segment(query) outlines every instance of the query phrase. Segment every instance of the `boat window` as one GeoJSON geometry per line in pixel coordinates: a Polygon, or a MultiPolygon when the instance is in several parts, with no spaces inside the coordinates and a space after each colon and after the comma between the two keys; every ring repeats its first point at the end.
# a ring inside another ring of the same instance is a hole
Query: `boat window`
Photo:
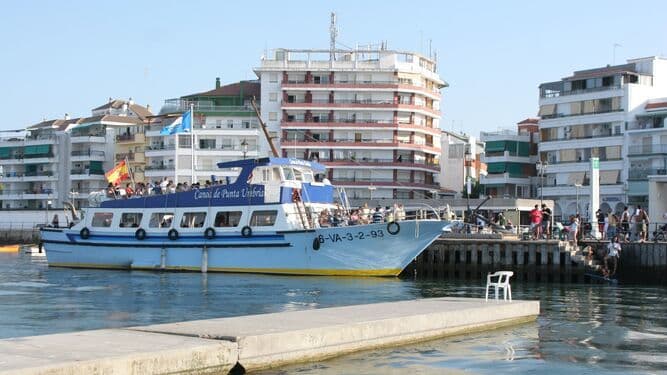
{"type": "Polygon", "coordinates": [[[239,224],[241,216],[241,211],[233,211],[231,212],[218,212],[215,217],[214,226],[217,227],[235,227],[239,224]]]}
{"type": "Polygon", "coordinates": [[[120,220],[119,227],[125,227],[134,228],[139,227],[143,214],[141,213],[123,213],[120,220]]]}
{"type": "Polygon", "coordinates": [[[171,224],[174,217],[174,213],[166,213],[162,212],[160,213],[153,213],[150,218],[149,227],[152,228],[167,228],[171,227],[171,224]]]}
{"type": "Polygon", "coordinates": [[[277,210],[264,210],[260,211],[254,211],[251,217],[250,226],[273,226],[275,223],[277,215],[277,210]]]}
{"type": "Polygon", "coordinates": [[[287,167],[283,168],[284,177],[286,181],[292,180],[296,179],[294,177],[294,172],[292,168],[288,168],[287,167]]]}
{"type": "Polygon", "coordinates": [[[309,170],[307,171],[303,171],[303,175],[302,180],[303,182],[310,183],[314,181],[313,172],[309,170]]]}
{"type": "Polygon", "coordinates": [[[113,213],[105,212],[96,212],[93,216],[91,226],[94,227],[110,227],[111,225],[112,220],[113,216],[113,213]]]}
{"type": "Polygon", "coordinates": [[[180,228],[200,228],[204,226],[206,216],[206,212],[189,212],[183,214],[180,224],[180,228]]]}
{"type": "Polygon", "coordinates": [[[299,181],[303,181],[303,174],[300,170],[296,169],[293,169],[294,175],[296,180],[299,181]]]}

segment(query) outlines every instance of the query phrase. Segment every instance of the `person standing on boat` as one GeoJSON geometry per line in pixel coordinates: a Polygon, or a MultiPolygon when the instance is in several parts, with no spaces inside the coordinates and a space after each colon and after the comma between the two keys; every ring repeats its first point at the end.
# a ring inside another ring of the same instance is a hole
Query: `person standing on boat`
{"type": "Polygon", "coordinates": [[[54,214],[51,224],[52,227],[57,228],[59,227],[59,218],[57,214],[54,214]]]}
{"type": "Polygon", "coordinates": [[[374,223],[382,223],[384,220],[384,215],[381,210],[381,206],[377,206],[375,209],[375,210],[372,215],[373,224],[374,223]]]}

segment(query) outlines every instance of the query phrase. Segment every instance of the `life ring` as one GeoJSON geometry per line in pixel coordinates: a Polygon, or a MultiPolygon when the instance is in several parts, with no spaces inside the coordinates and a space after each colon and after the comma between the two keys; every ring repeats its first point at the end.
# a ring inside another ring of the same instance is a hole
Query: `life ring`
{"type": "Polygon", "coordinates": [[[292,202],[296,203],[297,202],[301,201],[300,191],[301,190],[297,188],[293,188],[292,193],[292,202]]]}
{"type": "Polygon", "coordinates": [[[216,236],[216,232],[214,228],[210,227],[206,229],[204,233],[204,237],[209,240],[214,238],[216,236]]]}
{"type": "Polygon", "coordinates": [[[317,250],[316,251],[320,249],[320,243],[319,238],[315,237],[312,244],[313,250],[317,250]]]}
{"type": "Polygon", "coordinates": [[[80,235],[82,239],[88,239],[90,236],[90,230],[86,227],[85,227],[81,229],[80,234],[80,235]]]}
{"type": "Polygon", "coordinates": [[[179,236],[179,234],[177,230],[172,228],[168,233],[168,238],[173,241],[173,240],[177,240],[179,236]]]}
{"type": "Polygon", "coordinates": [[[252,234],[252,229],[248,226],[244,226],[241,231],[242,236],[245,237],[250,237],[252,234]]]}
{"type": "Polygon", "coordinates": [[[146,237],[146,231],[142,228],[140,228],[135,231],[135,238],[138,240],[144,240],[146,237]]]}
{"type": "Polygon", "coordinates": [[[399,233],[400,231],[400,224],[399,224],[395,221],[393,221],[387,224],[387,232],[392,235],[395,235],[399,233]]]}

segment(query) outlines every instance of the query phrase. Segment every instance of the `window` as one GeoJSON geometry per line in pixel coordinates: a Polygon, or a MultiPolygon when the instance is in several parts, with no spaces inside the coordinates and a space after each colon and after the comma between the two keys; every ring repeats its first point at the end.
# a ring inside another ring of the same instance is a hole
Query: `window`
{"type": "Polygon", "coordinates": [[[143,214],[141,213],[123,213],[120,220],[119,227],[124,227],[135,228],[139,227],[143,214]]]}
{"type": "Polygon", "coordinates": [[[250,222],[250,226],[274,226],[277,215],[277,210],[264,210],[262,211],[256,211],[252,214],[250,222]]]}
{"type": "Polygon", "coordinates": [[[277,112],[269,112],[269,120],[272,121],[276,121],[277,119],[277,112]]]}
{"type": "Polygon", "coordinates": [[[239,224],[241,217],[242,213],[239,211],[226,212],[217,212],[214,223],[214,227],[235,227],[239,224]]]}
{"type": "Polygon", "coordinates": [[[216,140],[214,139],[199,139],[199,148],[202,149],[215,149],[216,147],[216,140]]]}
{"type": "Polygon", "coordinates": [[[206,214],[205,212],[191,212],[189,213],[184,213],[181,220],[180,225],[181,228],[202,228],[204,225],[206,214]]]}
{"type": "Polygon", "coordinates": [[[276,92],[273,92],[269,93],[269,101],[274,102],[278,101],[277,100],[277,94],[276,92]]]}
{"type": "Polygon", "coordinates": [[[93,215],[92,222],[92,227],[110,227],[111,225],[112,220],[113,216],[113,213],[97,212],[93,215]]]}
{"type": "Polygon", "coordinates": [[[174,217],[174,213],[153,213],[150,218],[149,225],[150,228],[170,228],[174,217]]]}
{"type": "Polygon", "coordinates": [[[234,125],[234,121],[232,120],[227,120],[227,128],[232,129],[234,125]]]}

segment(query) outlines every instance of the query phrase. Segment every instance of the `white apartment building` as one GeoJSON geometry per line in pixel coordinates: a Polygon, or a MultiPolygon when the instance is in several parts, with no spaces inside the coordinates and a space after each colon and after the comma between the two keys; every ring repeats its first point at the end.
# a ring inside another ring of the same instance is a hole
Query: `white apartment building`
{"type": "Polygon", "coordinates": [[[465,190],[466,180],[469,176],[474,181],[479,181],[481,175],[485,174],[485,168],[481,161],[485,146],[483,142],[473,136],[450,131],[442,130],[440,138],[441,144],[440,172],[438,176],[438,181],[441,189],[454,193],[460,193],[465,190]]]}
{"type": "MultiPolygon", "coordinates": [[[[555,200],[554,216],[566,216],[579,212],[586,218],[590,218],[589,199],[589,179],[590,157],[600,158],[600,209],[620,211],[630,198],[628,179],[631,166],[626,157],[628,153],[627,141],[638,115],[645,113],[645,107],[651,98],[667,97],[667,60],[655,57],[628,60],[626,64],[579,71],[559,81],[540,84],[540,119],[539,124],[541,139],[539,147],[540,159],[546,167],[543,193],[545,198],[555,200]]],[[[658,137],[650,142],[660,142],[658,137]]]]}
{"type": "Polygon", "coordinates": [[[190,134],[160,135],[160,131],[177,119],[192,106],[194,111],[193,126],[194,148],[194,176],[196,181],[202,183],[214,177],[218,180],[238,175],[238,171],[223,171],[217,168],[217,163],[245,158],[267,157],[269,153],[257,151],[261,132],[256,114],[249,103],[253,97],[259,98],[259,83],[255,81],[243,81],[221,87],[218,77],[215,89],[174,99],[167,100],[161,111],[161,115],[150,118],[146,133],[146,157],[145,180],[160,181],[165,178],[173,181],[190,183],[193,175],[192,163],[193,151],[190,134]],[[178,167],[178,177],[175,181],[175,167],[178,167]],[[178,147],[175,146],[178,138],[178,147]]]}
{"type": "MultiPolygon", "coordinates": [[[[628,171],[627,191],[628,201],[631,205],[639,205],[649,208],[649,213],[652,207],[649,203],[649,187],[648,176],[667,176],[667,129],[666,125],[667,111],[667,98],[663,98],[651,99],[643,106],[643,112],[637,113],[635,120],[627,123],[625,134],[625,144],[627,152],[626,164],[628,171]]],[[[654,213],[656,217],[660,217],[659,221],[666,220],[661,216],[665,211],[654,213]]]]}
{"type": "Polygon", "coordinates": [[[415,53],[379,49],[357,50],[315,50],[279,49],[262,59],[261,66],[255,69],[261,83],[262,116],[277,141],[281,155],[316,160],[328,167],[328,177],[335,185],[345,187],[349,198],[420,198],[429,196],[440,187],[435,176],[440,172],[440,89],[447,85],[438,75],[435,61],[415,53]]]}
{"type": "Polygon", "coordinates": [[[1,198],[3,209],[45,209],[49,201],[51,207],[63,207],[63,202],[70,201],[77,207],[87,206],[90,192],[103,190],[107,185],[104,173],[113,167],[116,137],[121,132],[126,131],[127,127],[142,124],[143,119],[150,111],[146,108],[135,104],[131,101],[110,100],[108,104],[92,109],[92,117],[70,119],[67,114],[64,119],[43,121],[24,130],[0,139],[0,162],[3,172],[0,182],[2,186],[1,198]]]}

